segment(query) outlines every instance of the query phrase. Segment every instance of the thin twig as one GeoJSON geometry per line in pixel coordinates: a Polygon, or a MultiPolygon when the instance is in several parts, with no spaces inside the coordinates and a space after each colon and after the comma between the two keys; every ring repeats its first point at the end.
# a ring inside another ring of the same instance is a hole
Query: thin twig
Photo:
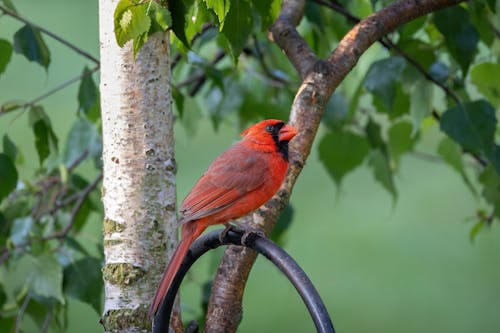
{"type": "Polygon", "coordinates": [[[257,37],[254,34],[253,37],[255,48],[256,57],[258,60],[263,70],[271,80],[278,82],[286,86],[289,82],[278,76],[273,73],[272,72],[265,61],[263,52],[261,51],[257,37]]]}
{"type": "MultiPolygon", "coordinates": [[[[46,241],[56,239],[63,239],[69,232],[73,226],[76,215],[82,206],[85,200],[88,196],[97,186],[101,181],[103,177],[102,171],[86,188],[79,192],[79,196],[72,210],[68,224],[64,228],[49,235],[44,237],[33,238],[27,241],[18,244],[14,246],[14,249],[20,249],[30,245],[35,241],[46,241]]],[[[2,250],[1,248],[2,253],[0,257],[0,266],[4,262],[9,258],[11,254],[11,250],[5,246],[2,250]]]]}
{"type": "Polygon", "coordinates": [[[94,180],[94,181],[87,186],[80,194],[78,199],[73,207],[69,220],[68,224],[63,228],[59,231],[54,233],[51,235],[41,238],[41,240],[49,240],[58,238],[59,239],[64,238],[68,233],[71,229],[74,223],[75,218],[78,212],[82,206],[85,200],[88,196],[92,190],[94,190],[101,181],[103,177],[102,171],[94,180]]]}
{"type": "Polygon", "coordinates": [[[49,326],[53,316],[53,312],[52,309],[50,309],[45,317],[42,328],[42,333],[44,333],[48,332],[49,326]]]}
{"type": "MultiPolygon", "coordinates": [[[[193,86],[189,92],[189,95],[192,96],[196,95],[196,94],[206,81],[206,72],[205,75],[193,86]]],[[[214,57],[215,58],[211,61],[210,65],[214,66],[223,59],[226,54],[224,50],[219,50],[214,57]]]]}
{"type": "MultiPolygon", "coordinates": [[[[392,42],[392,41],[389,37],[385,36],[378,41],[387,49],[394,51],[403,57],[412,65],[429,81],[433,83],[443,90],[444,93],[454,100],[458,104],[462,104],[459,98],[448,86],[432,77],[422,65],[409,54],[398,46],[392,42]]],[[[361,19],[350,12],[344,7],[335,1],[327,2],[323,0],[312,0],[318,4],[325,6],[333,10],[347,18],[350,22],[355,24],[359,23],[361,19]]]]}
{"type": "MultiPolygon", "coordinates": [[[[192,38],[189,45],[193,45],[194,42],[199,38],[205,34],[210,29],[216,27],[211,23],[205,23],[202,27],[201,31],[195,34],[192,38]]],[[[171,70],[175,68],[179,62],[183,55],[180,51],[173,59],[171,63],[171,70]]]]}
{"type": "Polygon", "coordinates": [[[28,305],[31,299],[29,292],[28,293],[26,296],[16,317],[16,320],[15,333],[19,333],[20,332],[21,322],[28,305]]]}
{"type": "Polygon", "coordinates": [[[22,17],[18,14],[12,11],[5,7],[0,5],[0,9],[3,13],[12,17],[41,31],[42,32],[47,35],[81,55],[94,62],[99,67],[99,60],[87,52],[66,40],[52,32],[42,27],[37,25],[26,19],[22,17]]]}
{"type": "Polygon", "coordinates": [[[3,105],[0,109],[0,116],[16,110],[23,109],[33,106],[37,103],[46,98],[57,92],[78,81],[90,75],[99,70],[99,66],[97,66],[83,73],[64,82],[47,92],[41,95],[26,103],[5,108],[3,105]]]}

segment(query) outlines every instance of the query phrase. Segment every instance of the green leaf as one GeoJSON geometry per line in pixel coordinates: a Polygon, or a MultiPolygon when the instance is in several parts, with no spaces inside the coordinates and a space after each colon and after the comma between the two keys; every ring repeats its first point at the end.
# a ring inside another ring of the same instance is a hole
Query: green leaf
{"type": "Polygon", "coordinates": [[[290,204],[285,207],[285,208],[279,218],[272,230],[269,238],[282,247],[284,244],[284,235],[290,226],[293,220],[294,214],[294,207],[290,204]]]}
{"type": "Polygon", "coordinates": [[[479,182],[483,185],[482,195],[487,202],[493,206],[494,214],[497,218],[500,218],[500,176],[491,165],[486,167],[479,177],[479,182]]]}
{"type": "Polygon", "coordinates": [[[7,66],[11,59],[13,49],[11,44],[6,40],[4,39],[0,39],[0,74],[2,74],[5,70],[7,66]]]}
{"type": "Polygon", "coordinates": [[[184,96],[181,91],[174,86],[171,86],[172,96],[174,100],[176,109],[179,116],[182,120],[184,108],[184,96]]]}
{"type": "Polygon", "coordinates": [[[35,137],[35,145],[39,158],[40,165],[42,165],[43,161],[48,157],[51,152],[57,153],[57,147],[58,141],[56,136],[52,129],[50,121],[48,117],[41,106],[33,106],[29,112],[29,122],[33,129],[35,137]]]}
{"type": "Polygon", "coordinates": [[[253,21],[251,13],[251,7],[248,1],[244,0],[233,0],[230,9],[225,19],[223,28],[221,31],[229,43],[229,50],[232,56],[234,64],[236,64],[239,56],[248,39],[251,32],[253,21]]]}
{"type": "Polygon", "coordinates": [[[494,137],[497,121],[494,109],[487,101],[481,100],[456,106],[447,110],[442,116],[440,122],[441,130],[467,150],[479,154],[487,154],[491,153],[494,146],[494,137]]]}
{"type": "Polygon", "coordinates": [[[360,165],[361,165],[369,150],[369,146],[365,138],[357,134],[350,132],[337,130],[324,136],[319,145],[319,157],[329,174],[339,187],[343,178],[343,177],[360,165]]]}
{"type": "Polygon", "coordinates": [[[64,293],[90,305],[95,309],[99,315],[102,311],[101,307],[102,279],[102,274],[101,272],[102,264],[99,259],[92,257],[86,257],[71,264],[64,269],[64,293]]]}
{"type": "Polygon", "coordinates": [[[6,133],[3,137],[3,152],[9,157],[12,162],[15,162],[18,154],[18,150],[14,143],[8,136],[6,133]]]}
{"type": "Polygon", "coordinates": [[[86,149],[89,153],[89,157],[96,158],[100,158],[102,150],[102,144],[100,136],[95,125],[83,118],[79,118],[74,123],[68,135],[63,156],[63,160],[66,165],[70,164],[83,154],[86,149]]]}
{"type": "Polygon", "coordinates": [[[82,77],[79,88],[78,92],[79,112],[83,114],[90,120],[94,122],[99,118],[100,114],[100,102],[99,91],[87,67],[85,67],[83,71],[82,77]]]}
{"type": "Polygon", "coordinates": [[[44,160],[48,157],[50,153],[49,142],[48,128],[43,120],[39,120],[33,125],[33,129],[35,137],[35,144],[36,148],[39,158],[40,165],[42,165],[44,160]]]}
{"type": "Polygon", "coordinates": [[[186,24],[186,13],[187,11],[185,1],[171,0],[167,0],[172,19],[172,29],[178,39],[183,43],[186,48],[190,48],[190,43],[187,39],[185,30],[186,24]]]}
{"type": "Polygon", "coordinates": [[[325,108],[325,111],[322,117],[322,122],[331,129],[334,130],[342,125],[345,121],[349,111],[348,109],[349,107],[347,100],[341,92],[336,91],[332,95],[325,108]]]}
{"type": "Polygon", "coordinates": [[[395,56],[389,58],[380,60],[372,64],[364,80],[363,86],[377,98],[380,100],[388,111],[392,111],[400,78],[402,72],[406,66],[406,62],[403,57],[395,56]]]}
{"type": "Polygon", "coordinates": [[[151,25],[151,20],[146,12],[148,7],[148,3],[136,3],[135,1],[127,0],[120,0],[115,10],[114,17],[114,23],[115,35],[118,45],[122,47],[130,40],[135,40],[148,32],[151,25]]]}
{"type": "Polygon", "coordinates": [[[393,177],[393,173],[390,167],[389,161],[386,155],[381,149],[376,149],[371,152],[369,159],[369,164],[373,169],[375,179],[382,184],[385,189],[391,194],[394,200],[395,200],[397,196],[397,192],[394,183],[393,177]]]}
{"type": "Polygon", "coordinates": [[[369,118],[369,120],[365,128],[366,137],[372,148],[380,148],[384,151],[386,149],[386,145],[382,137],[381,132],[381,128],[379,124],[375,122],[374,122],[372,118],[369,118]]]}
{"type": "Polygon", "coordinates": [[[63,273],[61,265],[57,261],[50,253],[44,253],[39,256],[25,255],[26,259],[30,263],[31,269],[27,277],[29,289],[33,294],[43,297],[54,298],[64,305],[65,302],[62,290],[63,273]]]}
{"type": "Polygon", "coordinates": [[[459,145],[449,138],[448,137],[444,137],[438,146],[437,152],[443,159],[447,163],[457,172],[461,175],[462,179],[471,191],[472,193],[476,194],[476,191],[465,172],[463,165],[463,155],[462,150],[459,145]]]}
{"type": "Polygon", "coordinates": [[[482,219],[481,219],[475,223],[475,224],[471,229],[469,233],[469,239],[471,243],[474,243],[475,238],[480,231],[482,230],[485,225],[485,221],[482,219]]]}
{"type": "Polygon", "coordinates": [[[495,39],[495,35],[490,20],[485,18],[489,17],[491,13],[490,12],[485,2],[481,1],[475,1],[468,4],[469,11],[471,20],[476,29],[479,34],[480,39],[489,47],[491,47],[493,42],[495,39]]]}
{"type": "Polygon", "coordinates": [[[413,130],[412,134],[415,134],[420,128],[423,119],[431,114],[432,109],[433,105],[433,86],[427,80],[421,79],[417,79],[410,89],[411,100],[410,101],[410,115],[412,116],[412,120],[413,130]]]}
{"type": "Polygon", "coordinates": [[[47,69],[51,61],[50,56],[50,52],[41,35],[40,31],[32,26],[27,24],[16,32],[14,35],[14,48],[15,52],[24,55],[29,61],[33,61],[38,63],[46,69],[47,69]]]}
{"type": "Polygon", "coordinates": [[[457,62],[461,66],[463,77],[466,76],[469,66],[473,60],[476,53],[479,39],[479,36],[474,26],[471,24],[468,12],[460,6],[454,6],[436,12],[434,15],[434,21],[435,25],[445,38],[445,44],[451,55],[457,62]]]}
{"type": "Polygon", "coordinates": [[[415,59],[418,59],[418,63],[426,70],[428,70],[432,64],[436,61],[436,56],[434,52],[434,46],[417,39],[406,39],[401,41],[397,45],[398,47],[404,50],[404,52],[410,55],[415,59]]]}
{"type": "Polygon", "coordinates": [[[470,78],[481,94],[483,94],[493,105],[498,106],[500,105],[500,64],[494,63],[482,63],[473,67],[470,74],[470,78]]]}
{"type": "Polygon", "coordinates": [[[10,10],[15,13],[17,13],[17,11],[12,2],[10,1],[12,0],[1,0],[6,8],[10,10]]]}
{"type": "MultiPolygon", "coordinates": [[[[231,3],[231,1],[227,0],[203,0],[209,10],[212,10],[216,15],[218,19],[219,23],[219,30],[223,29],[225,19],[229,11],[231,3]]],[[[250,12],[247,12],[248,15],[250,15],[250,12]]]]}
{"type": "Polygon", "coordinates": [[[426,15],[422,17],[418,18],[411,21],[401,26],[398,30],[400,37],[401,41],[402,40],[412,39],[414,34],[418,31],[425,26],[427,19],[426,15]]]}
{"type": "Polygon", "coordinates": [[[412,125],[408,122],[402,121],[392,125],[388,132],[388,145],[390,156],[394,159],[397,164],[399,164],[400,156],[407,152],[412,150],[416,143],[418,138],[416,136],[412,136],[412,125]]]}
{"type": "Polygon", "coordinates": [[[30,216],[26,216],[24,217],[20,217],[13,220],[12,225],[11,231],[9,237],[13,244],[16,245],[21,244],[26,242],[29,238],[30,233],[34,224],[34,219],[30,216]]]}
{"type": "Polygon", "coordinates": [[[16,168],[14,164],[7,154],[3,153],[0,153],[0,202],[12,192],[16,188],[18,179],[18,174],[16,168]]]}
{"type": "Polygon", "coordinates": [[[149,34],[153,32],[160,31],[165,31],[172,26],[172,20],[171,15],[169,10],[155,1],[152,1],[149,3],[150,7],[148,14],[152,22],[152,29],[154,25],[153,31],[150,31],[149,34]]]}
{"type": "Polygon", "coordinates": [[[268,29],[275,21],[277,19],[282,6],[282,0],[274,0],[266,1],[256,0],[252,0],[252,3],[259,13],[260,14],[262,23],[261,28],[264,31],[268,29]]]}

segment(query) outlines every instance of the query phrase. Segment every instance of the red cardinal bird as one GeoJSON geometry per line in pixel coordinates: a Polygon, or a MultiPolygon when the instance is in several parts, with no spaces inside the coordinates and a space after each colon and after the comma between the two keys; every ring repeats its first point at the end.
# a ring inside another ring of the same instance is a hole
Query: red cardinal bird
{"type": "Polygon", "coordinates": [[[284,178],[288,168],[288,143],[297,133],[296,129],[278,120],[264,120],[250,127],[241,133],[243,139],[232,146],[215,159],[184,200],[180,208],[181,240],[164,274],[149,311],[150,317],[156,313],[166,294],[191,244],[208,226],[218,224],[226,224],[231,220],[236,219],[258,208],[270,199],[278,190],[284,178]]]}

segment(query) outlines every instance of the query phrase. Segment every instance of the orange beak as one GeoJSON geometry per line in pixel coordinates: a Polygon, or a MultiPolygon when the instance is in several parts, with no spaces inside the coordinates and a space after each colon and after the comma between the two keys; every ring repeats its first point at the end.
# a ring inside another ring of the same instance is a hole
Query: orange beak
{"type": "Polygon", "coordinates": [[[279,141],[290,141],[293,137],[297,135],[297,129],[289,125],[285,124],[280,130],[278,135],[279,141]]]}

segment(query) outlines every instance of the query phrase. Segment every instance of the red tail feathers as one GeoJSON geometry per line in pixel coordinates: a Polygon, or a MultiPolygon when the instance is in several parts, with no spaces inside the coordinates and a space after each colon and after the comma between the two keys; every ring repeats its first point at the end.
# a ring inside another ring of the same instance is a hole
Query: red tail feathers
{"type": "Polygon", "coordinates": [[[187,224],[182,225],[181,240],[172,257],[162,278],[159,286],[154,297],[153,301],[149,310],[149,316],[153,318],[164,299],[178,270],[179,269],[184,258],[187,253],[190,246],[199,235],[205,230],[207,226],[199,220],[186,223],[187,224]]]}

